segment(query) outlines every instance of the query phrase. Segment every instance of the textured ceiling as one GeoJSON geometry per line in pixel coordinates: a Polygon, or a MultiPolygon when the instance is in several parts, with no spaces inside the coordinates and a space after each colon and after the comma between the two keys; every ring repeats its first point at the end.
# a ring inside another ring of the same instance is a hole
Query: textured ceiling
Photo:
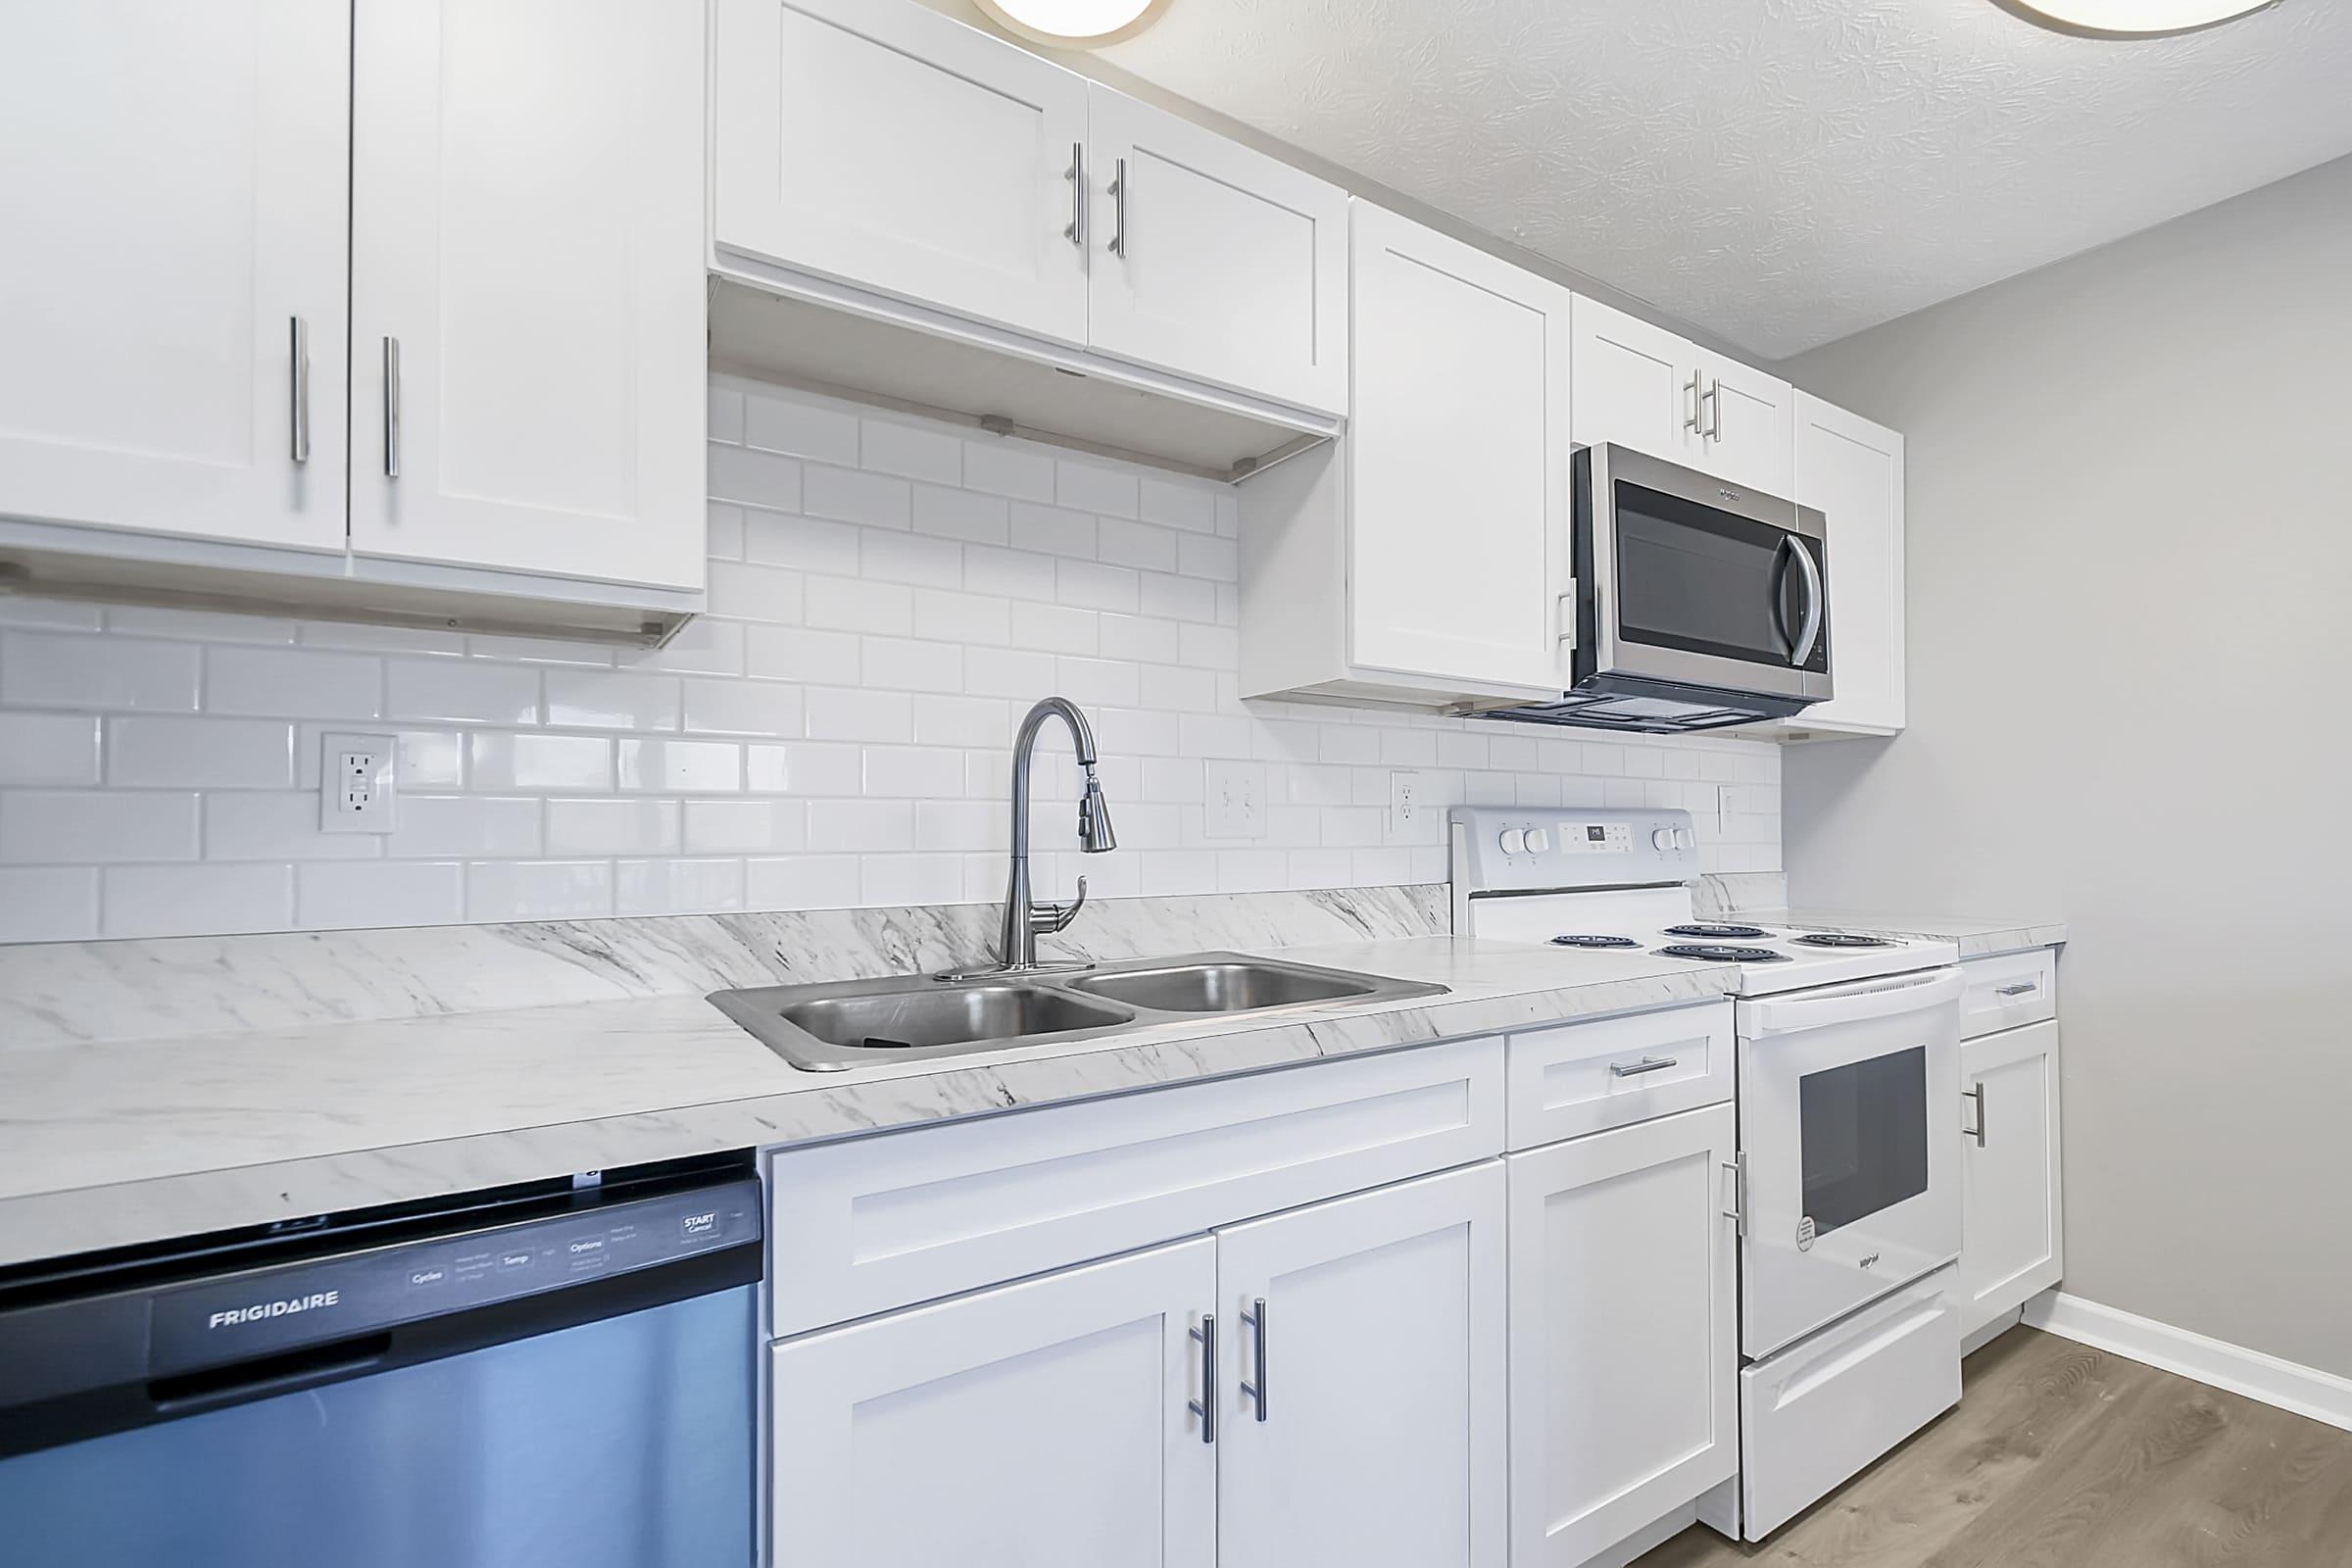
{"type": "Polygon", "coordinates": [[[2101,41],[2045,31],[1986,0],[1175,0],[1152,30],[1103,53],[1117,67],[1609,283],[1767,359],[1784,357],[2352,152],[2352,0],[2290,0],[2230,25],[2167,40],[2101,41]]]}

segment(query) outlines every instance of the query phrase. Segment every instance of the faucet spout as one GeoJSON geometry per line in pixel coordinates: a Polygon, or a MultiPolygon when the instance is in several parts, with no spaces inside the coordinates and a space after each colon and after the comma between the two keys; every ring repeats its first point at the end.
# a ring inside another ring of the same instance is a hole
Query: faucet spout
{"type": "Polygon", "coordinates": [[[1078,805],[1078,834],[1082,853],[1101,854],[1116,847],[1116,837],[1097,772],[1098,756],[1093,731],[1082,710],[1058,695],[1039,701],[1025,715],[1013,742],[1010,790],[1010,864],[999,949],[1000,972],[1036,969],[1036,937],[1065,928],[1085,899],[1085,878],[1079,878],[1078,898],[1067,905],[1034,903],[1030,870],[1030,811],[1031,776],[1037,737],[1049,719],[1059,718],[1070,732],[1076,759],[1084,773],[1084,789],[1078,805]]]}

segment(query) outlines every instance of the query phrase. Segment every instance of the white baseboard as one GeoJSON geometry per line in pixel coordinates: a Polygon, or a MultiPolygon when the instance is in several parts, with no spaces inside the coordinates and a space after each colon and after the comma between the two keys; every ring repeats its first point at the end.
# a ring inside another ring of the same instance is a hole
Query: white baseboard
{"type": "Polygon", "coordinates": [[[2044,1292],[2025,1304],[2023,1321],[2030,1326],[2352,1432],[2352,1380],[2052,1290],[2044,1292]]]}

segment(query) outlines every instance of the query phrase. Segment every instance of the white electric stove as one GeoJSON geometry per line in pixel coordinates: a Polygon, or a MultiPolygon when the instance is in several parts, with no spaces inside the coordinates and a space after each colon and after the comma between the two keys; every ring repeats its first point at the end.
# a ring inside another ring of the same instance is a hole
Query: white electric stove
{"type": "Polygon", "coordinates": [[[1959,1398],[1958,1309],[1943,1294],[1961,1246],[1958,952],[1953,942],[1872,933],[1816,932],[1694,914],[1697,851],[1689,813],[1676,810],[1460,808],[1451,817],[1452,892],[1456,934],[1730,969],[1723,987],[1736,1001],[1736,1096],[1739,1121],[1741,1473],[1701,1515],[1727,1534],[1760,1540],[1959,1398]]]}

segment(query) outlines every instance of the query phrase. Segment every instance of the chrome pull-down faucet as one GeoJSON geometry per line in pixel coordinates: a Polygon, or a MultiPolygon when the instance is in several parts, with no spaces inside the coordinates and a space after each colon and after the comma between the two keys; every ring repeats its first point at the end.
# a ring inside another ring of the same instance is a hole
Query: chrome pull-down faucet
{"type": "Polygon", "coordinates": [[[1037,937],[1061,931],[1073,921],[1086,900],[1087,878],[1078,878],[1076,898],[1068,902],[1037,903],[1033,898],[1030,863],[1030,804],[1032,764],[1037,738],[1047,719],[1059,716],[1071,733],[1076,759],[1083,770],[1084,788],[1078,807],[1078,831],[1082,853],[1099,855],[1116,847],[1116,838],[1097,773],[1098,757],[1091,727],[1081,710],[1066,699],[1052,696],[1037,703],[1023,719],[1013,743],[1010,793],[1010,864],[996,967],[942,975],[943,980],[963,980],[985,975],[1023,973],[1072,964],[1041,965],[1037,958],[1037,937]]]}

